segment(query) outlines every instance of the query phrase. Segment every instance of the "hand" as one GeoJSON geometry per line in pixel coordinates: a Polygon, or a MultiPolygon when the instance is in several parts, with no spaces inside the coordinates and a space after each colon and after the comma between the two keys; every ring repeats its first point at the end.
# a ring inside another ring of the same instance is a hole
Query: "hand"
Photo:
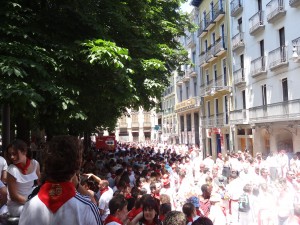
{"type": "Polygon", "coordinates": [[[84,177],[85,175],[88,179],[94,175],[91,173],[85,173],[87,174],[83,174],[84,177]]]}

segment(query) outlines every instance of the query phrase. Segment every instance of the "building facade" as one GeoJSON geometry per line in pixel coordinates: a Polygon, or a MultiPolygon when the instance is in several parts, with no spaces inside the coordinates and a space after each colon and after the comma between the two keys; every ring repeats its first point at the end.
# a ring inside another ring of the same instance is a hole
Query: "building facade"
{"type": "Polygon", "coordinates": [[[232,125],[235,143],[235,149],[243,150],[246,149],[254,154],[257,152],[267,153],[284,149],[290,152],[297,152],[300,146],[300,132],[299,128],[300,120],[300,94],[297,90],[300,83],[300,70],[299,63],[295,62],[291,59],[293,47],[297,45],[300,35],[300,31],[295,28],[300,15],[299,10],[300,1],[294,0],[289,1],[279,0],[259,0],[251,1],[233,0],[230,4],[231,24],[231,49],[233,53],[233,80],[234,86],[233,91],[234,101],[234,105],[233,109],[230,113],[230,121],[232,125]]]}
{"type": "MultiPolygon", "coordinates": [[[[186,31],[186,36],[181,37],[181,42],[187,51],[191,64],[182,66],[180,73],[177,74],[176,79],[176,99],[175,112],[177,115],[179,140],[180,144],[195,145],[199,146],[201,138],[200,126],[200,107],[199,84],[200,79],[199,72],[199,68],[197,59],[199,54],[199,41],[198,43],[196,32],[192,32],[186,31]]],[[[190,16],[191,21],[195,23],[198,21],[198,11],[193,10],[190,16]]]]}
{"type": "Polygon", "coordinates": [[[228,20],[226,1],[220,0],[214,1],[208,0],[204,0],[199,2],[198,12],[199,18],[198,24],[199,28],[197,34],[201,51],[199,56],[200,76],[200,95],[202,99],[202,105],[200,125],[201,126],[203,147],[205,153],[214,156],[218,153],[226,150],[230,150],[230,137],[229,114],[229,109],[231,90],[231,77],[229,71],[227,56],[228,50],[227,44],[228,28],[227,24],[228,20]]]}
{"type": "Polygon", "coordinates": [[[157,113],[153,110],[149,112],[145,111],[142,108],[137,111],[128,108],[128,116],[124,115],[118,121],[115,133],[116,137],[116,140],[123,142],[138,142],[157,141],[159,137],[159,132],[156,128],[158,124],[158,120],[157,113]]]}

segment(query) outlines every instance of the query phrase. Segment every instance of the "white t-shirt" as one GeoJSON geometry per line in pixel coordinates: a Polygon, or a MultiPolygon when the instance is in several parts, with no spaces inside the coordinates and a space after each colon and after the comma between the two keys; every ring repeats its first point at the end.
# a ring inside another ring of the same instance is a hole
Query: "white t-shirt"
{"type": "MultiPolygon", "coordinates": [[[[16,187],[18,194],[19,194],[26,197],[26,198],[31,194],[33,189],[34,189],[33,184],[34,186],[34,180],[37,180],[38,178],[36,171],[39,164],[36,160],[33,159],[32,161],[34,169],[33,170],[30,174],[26,174],[26,175],[22,174],[18,168],[13,164],[9,165],[8,170],[7,172],[13,176],[16,180],[16,187]]],[[[8,199],[7,204],[10,215],[18,217],[20,214],[23,208],[23,204],[21,204],[11,200],[9,192],[8,193],[8,199]]]]}
{"type": "Polygon", "coordinates": [[[109,186],[109,190],[105,192],[100,196],[99,203],[99,209],[101,209],[105,212],[101,215],[101,220],[104,221],[105,221],[105,220],[110,213],[110,211],[108,205],[110,200],[112,199],[113,195],[113,191],[109,186]]]}
{"type": "Polygon", "coordinates": [[[2,171],[7,171],[8,167],[6,160],[2,157],[0,155],[0,181],[2,177],[2,171]]]}
{"type": "Polygon", "coordinates": [[[90,199],[77,193],[76,195],[59,208],[56,213],[52,213],[43,202],[39,199],[38,194],[34,197],[25,204],[19,221],[19,225],[56,225],[62,224],[63,225],[82,225],[80,224],[89,225],[102,225],[100,217],[99,210],[95,204],[90,201],[90,199]]]}

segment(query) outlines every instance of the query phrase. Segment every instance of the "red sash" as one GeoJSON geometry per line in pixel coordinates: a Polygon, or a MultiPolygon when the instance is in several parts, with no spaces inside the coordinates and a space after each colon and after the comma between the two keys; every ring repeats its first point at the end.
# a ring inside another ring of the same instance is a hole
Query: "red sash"
{"type": "Polygon", "coordinates": [[[123,222],[118,218],[112,215],[107,215],[109,216],[105,219],[104,224],[105,225],[111,222],[115,222],[121,224],[119,225],[123,225],[123,222]]]}
{"type": "Polygon", "coordinates": [[[30,165],[31,160],[28,158],[26,158],[26,163],[24,167],[22,164],[23,163],[18,163],[14,165],[22,172],[22,174],[26,175],[24,174],[26,174],[28,169],[30,165]]]}
{"type": "Polygon", "coordinates": [[[74,184],[71,182],[58,182],[54,183],[50,182],[46,182],[46,183],[42,185],[38,194],[39,199],[46,205],[48,209],[52,211],[54,213],[65,203],[70,199],[76,195],[74,184]]]}
{"type": "Polygon", "coordinates": [[[100,196],[104,195],[102,194],[109,190],[109,188],[107,187],[102,190],[100,190],[100,196]]]}

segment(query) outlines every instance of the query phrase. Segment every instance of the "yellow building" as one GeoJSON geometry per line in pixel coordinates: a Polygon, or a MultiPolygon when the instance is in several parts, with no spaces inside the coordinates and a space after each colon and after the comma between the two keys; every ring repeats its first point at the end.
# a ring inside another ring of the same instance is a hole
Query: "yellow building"
{"type": "Polygon", "coordinates": [[[197,7],[198,10],[199,28],[197,33],[199,42],[200,52],[199,58],[200,74],[200,95],[203,99],[202,103],[201,112],[200,126],[202,130],[202,145],[204,153],[212,155],[215,157],[219,152],[225,152],[226,150],[230,150],[230,136],[229,115],[230,101],[232,88],[231,87],[231,77],[229,71],[229,63],[227,59],[227,38],[229,15],[228,17],[227,7],[228,1],[222,0],[205,0],[201,1],[193,1],[192,4],[197,7]]]}

